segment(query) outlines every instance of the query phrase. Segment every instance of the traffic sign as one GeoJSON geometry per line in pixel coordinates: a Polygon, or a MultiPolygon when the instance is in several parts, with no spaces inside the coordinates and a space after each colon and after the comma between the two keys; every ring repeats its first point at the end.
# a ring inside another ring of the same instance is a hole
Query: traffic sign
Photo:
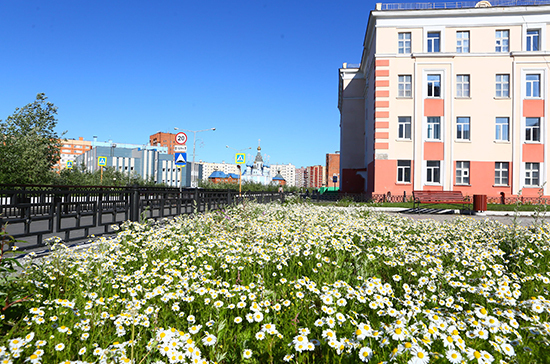
{"type": "Polygon", "coordinates": [[[175,139],[176,143],[182,145],[186,143],[187,139],[187,135],[185,134],[186,133],[180,132],[176,134],[175,139]]]}
{"type": "Polygon", "coordinates": [[[175,145],[174,147],[174,151],[177,152],[186,152],[187,150],[187,146],[185,145],[175,145]]]}
{"type": "Polygon", "coordinates": [[[73,161],[67,161],[66,164],[66,168],[68,169],[72,169],[73,167],[73,161]]]}
{"type": "Polygon", "coordinates": [[[99,156],[98,159],[98,166],[101,166],[102,167],[107,165],[107,157],[101,156],[99,156]]]}
{"type": "Polygon", "coordinates": [[[235,156],[235,163],[238,164],[244,164],[245,162],[245,153],[236,153],[235,156]]]}
{"type": "Polygon", "coordinates": [[[186,165],[187,158],[186,153],[175,153],[174,158],[175,156],[174,161],[175,165],[178,166],[182,167],[186,165]]]}

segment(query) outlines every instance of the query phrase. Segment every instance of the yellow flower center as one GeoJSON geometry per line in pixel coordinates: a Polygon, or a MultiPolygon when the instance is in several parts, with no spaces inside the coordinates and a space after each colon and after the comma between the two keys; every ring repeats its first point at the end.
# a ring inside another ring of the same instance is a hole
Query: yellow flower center
{"type": "Polygon", "coordinates": [[[478,359],[481,357],[481,354],[477,351],[474,352],[474,356],[477,360],[478,359]]]}
{"type": "Polygon", "coordinates": [[[402,330],[399,328],[398,327],[395,331],[395,333],[399,335],[400,334],[402,333],[402,330]]]}

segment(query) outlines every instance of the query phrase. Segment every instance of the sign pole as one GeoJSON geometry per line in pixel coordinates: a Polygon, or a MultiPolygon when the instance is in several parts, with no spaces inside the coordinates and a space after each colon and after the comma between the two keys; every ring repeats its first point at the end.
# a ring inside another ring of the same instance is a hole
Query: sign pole
{"type": "Polygon", "coordinates": [[[100,176],[101,176],[100,179],[100,184],[102,184],[103,174],[103,166],[100,166],[101,171],[100,176]]]}

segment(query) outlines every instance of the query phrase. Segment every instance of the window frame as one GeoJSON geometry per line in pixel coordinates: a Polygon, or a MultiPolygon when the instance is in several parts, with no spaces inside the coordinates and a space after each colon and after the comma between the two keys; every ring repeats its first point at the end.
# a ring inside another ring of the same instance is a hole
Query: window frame
{"type": "Polygon", "coordinates": [[[510,140],[510,118],[508,117],[496,117],[495,120],[495,141],[502,142],[509,142],[510,140]],[[506,138],[503,137],[503,133],[505,129],[506,134],[506,138]],[[498,121],[501,120],[505,120],[505,123],[501,122],[498,121]]]}
{"type": "Polygon", "coordinates": [[[437,116],[433,116],[435,117],[427,117],[426,122],[426,140],[429,141],[438,141],[438,142],[442,140],[442,124],[441,117],[437,116]],[[434,125],[431,129],[430,125],[434,125]]]}
{"type": "Polygon", "coordinates": [[[508,53],[510,48],[509,45],[509,30],[507,29],[503,29],[499,30],[495,30],[495,52],[500,53],[508,53]],[[499,32],[501,34],[505,32],[507,36],[499,36],[499,32]],[[504,42],[507,44],[502,44],[504,42]],[[500,51],[499,49],[500,46],[500,51]]]}
{"type": "Polygon", "coordinates": [[[397,173],[396,177],[397,183],[406,184],[411,184],[412,166],[411,160],[397,160],[397,173]],[[408,176],[408,181],[407,179],[408,176]]]}
{"type": "Polygon", "coordinates": [[[525,117],[525,142],[532,143],[540,143],[541,141],[542,130],[541,129],[541,118],[539,117],[525,117]],[[528,125],[528,121],[533,121],[536,120],[538,124],[534,125],[528,125]],[[539,131],[535,133],[536,129],[537,130],[539,131]]]}
{"type": "Polygon", "coordinates": [[[524,186],[527,187],[540,187],[540,163],[538,162],[525,162],[524,165],[524,186]],[[535,177],[533,177],[532,173],[536,173],[538,175],[535,177]],[[536,165],[536,168],[532,168],[535,167],[536,165]],[[535,182],[537,183],[532,183],[535,182]]]}
{"type": "Polygon", "coordinates": [[[407,98],[411,98],[412,96],[412,75],[405,74],[403,75],[398,75],[398,97],[407,98]],[[403,88],[401,87],[403,84],[403,88]],[[408,88],[407,90],[407,86],[409,86],[408,88]],[[406,94],[409,93],[409,95],[406,94]]]}
{"type": "Polygon", "coordinates": [[[470,117],[457,117],[456,120],[456,140],[461,141],[470,141],[471,139],[471,121],[470,117]]]}
{"type": "Polygon", "coordinates": [[[470,53],[470,31],[456,31],[456,52],[459,53],[470,53]],[[467,35],[466,39],[463,37],[459,37],[459,33],[461,35],[467,35]]]}
{"type": "Polygon", "coordinates": [[[412,140],[412,117],[408,116],[399,116],[398,119],[398,139],[401,140],[412,140]],[[408,132],[408,138],[407,135],[407,130],[408,132]]]}
{"type": "Polygon", "coordinates": [[[435,185],[441,185],[441,178],[442,174],[441,167],[441,161],[426,160],[426,184],[435,185]],[[438,181],[434,181],[435,177],[437,177],[438,181]],[[430,164],[434,164],[431,167],[430,164]]]}
{"type": "Polygon", "coordinates": [[[399,32],[398,35],[398,54],[410,54],[412,49],[412,33],[410,32],[399,32]],[[404,38],[400,38],[403,34],[404,38]],[[406,35],[408,35],[408,38],[406,38],[406,35]],[[407,51],[408,48],[408,53],[407,51]]]}
{"type": "Polygon", "coordinates": [[[455,164],[455,184],[458,185],[470,185],[470,162],[468,161],[456,161],[455,164]]]}
{"type": "Polygon", "coordinates": [[[495,170],[494,185],[497,186],[509,186],[509,162],[495,162],[495,170]],[[505,178],[503,175],[504,171],[506,174],[505,178]],[[504,184],[503,179],[506,178],[506,180],[504,184]]]}
{"type": "Polygon", "coordinates": [[[541,80],[542,78],[540,73],[526,73],[525,76],[525,98],[536,99],[540,99],[541,97],[541,80]],[[538,78],[535,80],[528,80],[529,76],[535,76],[538,78]]]}
{"type": "Polygon", "coordinates": [[[468,74],[459,74],[461,75],[456,75],[456,97],[459,98],[470,98],[470,75],[468,74]]]}
{"type": "Polygon", "coordinates": [[[543,29],[535,27],[531,27],[526,29],[525,38],[526,47],[525,50],[529,52],[533,52],[540,51],[541,46],[542,30],[543,29]],[[536,32],[536,35],[531,34],[530,36],[529,32],[536,32]],[[530,49],[536,47],[538,49],[530,49]]]}
{"type": "Polygon", "coordinates": [[[438,73],[431,74],[431,73],[426,75],[426,97],[429,98],[442,98],[442,85],[441,87],[442,79],[442,75],[438,73]],[[438,81],[431,80],[430,81],[430,77],[438,77],[438,81]],[[436,90],[438,94],[436,96],[436,90]],[[429,95],[431,91],[432,95],[429,95]]]}
{"type": "Polygon", "coordinates": [[[441,51],[441,43],[442,35],[441,31],[437,30],[428,30],[426,36],[426,53],[440,53],[441,51]],[[432,35],[437,35],[434,37],[430,36],[432,35]]]}
{"type": "Polygon", "coordinates": [[[498,98],[510,98],[510,74],[496,74],[495,77],[495,97],[498,98]],[[500,85],[500,89],[499,91],[499,87],[500,85]]]}

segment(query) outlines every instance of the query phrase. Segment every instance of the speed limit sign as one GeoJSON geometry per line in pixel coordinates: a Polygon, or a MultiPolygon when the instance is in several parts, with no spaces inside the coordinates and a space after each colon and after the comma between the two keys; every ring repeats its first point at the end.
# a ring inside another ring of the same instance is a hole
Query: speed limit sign
{"type": "Polygon", "coordinates": [[[185,134],[186,133],[180,132],[176,134],[175,139],[176,143],[182,145],[186,143],[187,139],[187,135],[185,134]]]}

